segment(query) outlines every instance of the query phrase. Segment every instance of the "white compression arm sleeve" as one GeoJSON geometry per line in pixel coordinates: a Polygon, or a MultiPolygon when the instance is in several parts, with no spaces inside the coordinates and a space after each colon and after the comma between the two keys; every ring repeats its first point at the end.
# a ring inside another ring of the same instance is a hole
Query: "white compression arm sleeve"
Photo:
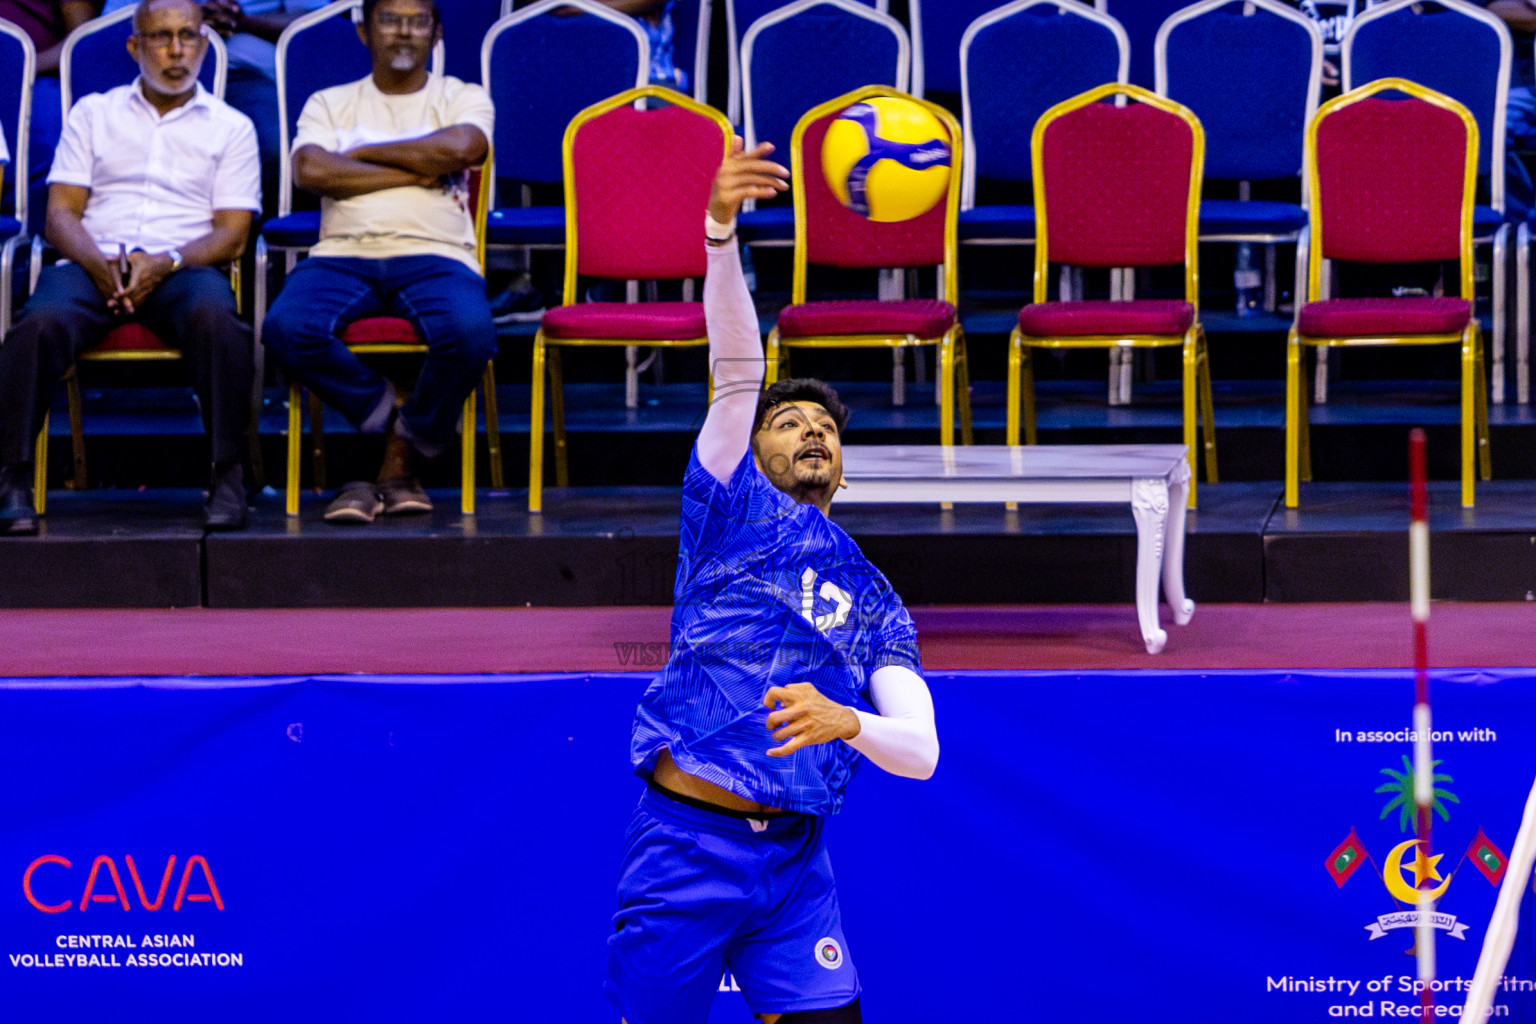
{"type": "Polygon", "coordinates": [[[935,769],[939,753],[932,699],[925,681],[913,671],[902,666],[888,665],[875,670],[870,679],[870,700],[880,714],[871,714],[855,709],[861,727],[859,735],[846,742],[885,771],[901,776],[919,779],[930,779],[935,769]]]}
{"type": "Polygon", "coordinates": [[[708,260],[703,299],[709,343],[710,370],[714,380],[714,398],[696,443],[701,466],[723,483],[728,481],[747,450],[755,425],[757,405],[765,370],[764,352],[754,305],[744,277],[736,239],[721,246],[707,246],[708,260]]]}

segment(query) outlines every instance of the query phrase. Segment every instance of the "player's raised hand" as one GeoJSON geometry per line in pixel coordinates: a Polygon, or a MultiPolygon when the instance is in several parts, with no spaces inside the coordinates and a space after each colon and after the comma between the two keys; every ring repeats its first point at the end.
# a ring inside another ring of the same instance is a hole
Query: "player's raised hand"
{"type": "Polygon", "coordinates": [[[728,224],[735,218],[742,204],[748,199],[769,199],[787,190],[789,173],[787,168],[766,158],[775,150],[771,143],[760,143],[749,151],[745,149],[743,140],[739,137],[733,137],[730,154],[725,157],[714,179],[709,202],[709,214],[719,224],[728,224]]]}
{"type": "Polygon", "coordinates": [[[837,739],[849,740],[858,735],[861,729],[859,719],[851,708],[831,700],[820,693],[812,684],[803,682],[769,689],[763,703],[772,710],[767,719],[767,727],[781,745],[766,751],[772,757],[786,756],[803,747],[824,743],[837,739]]]}

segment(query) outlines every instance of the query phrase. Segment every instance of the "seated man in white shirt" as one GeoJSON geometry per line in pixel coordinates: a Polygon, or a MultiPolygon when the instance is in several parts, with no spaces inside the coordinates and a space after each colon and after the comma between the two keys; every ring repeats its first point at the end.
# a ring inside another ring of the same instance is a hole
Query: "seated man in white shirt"
{"type": "Polygon", "coordinates": [[[244,252],[253,214],[261,208],[256,136],[250,120],[203,90],[196,79],[208,47],[200,6],[190,0],[145,0],[137,12],[128,45],[141,73],[132,84],[82,98],[71,108],[50,175],[46,234],[63,258],[47,270],[0,349],[0,533],[35,533],[30,464],[36,439],[61,377],[75,360],[125,318],[135,318],[186,356],[212,448],[212,482],[203,520],[209,529],[240,529],[247,521],[242,461],[247,451],[253,367],[251,329],[238,319],[229,280],[221,268],[244,252]],[[125,255],[128,272],[118,270],[125,255]]]}
{"type": "Polygon", "coordinates": [[[461,406],[496,351],[495,329],[477,259],[467,172],[485,159],[493,129],[493,106],[484,88],[451,77],[428,75],[427,61],[442,31],[434,0],[365,0],[360,35],[372,54],[371,76],[312,94],[300,115],[291,161],[297,186],[322,195],[320,241],[296,268],[266,316],[263,341],[282,366],[363,431],[387,434],[383,464],[376,481],[351,482],[330,504],[324,518],[334,522],[371,522],[378,513],[428,512],[432,504],[416,478],[415,458],[436,456],[454,443],[461,406]],[[396,316],[411,320],[429,349],[409,398],[399,403],[393,384],[344,346],[338,335],[351,321],[376,316],[396,316]]]}
{"type": "MultiPolygon", "coordinates": [[[[274,215],[279,190],[281,144],[276,80],[275,45],[283,30],[301,15],[325,6],[325,0],[218,0],[203,0],[205,22],[224,39],[228,60],[224,100],[251,119],[256,129],[262,172],[262,191],[266,216],[274,215]]],[[[135,4],[137,0],[108,0],[100,7],[103,15],[135,4]]]]}

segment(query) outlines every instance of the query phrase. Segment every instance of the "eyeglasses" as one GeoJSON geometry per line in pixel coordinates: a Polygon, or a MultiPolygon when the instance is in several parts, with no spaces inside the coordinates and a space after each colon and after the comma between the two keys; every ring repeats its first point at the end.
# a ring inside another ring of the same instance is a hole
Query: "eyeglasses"
{"type": "Polygon", "coordinates": [[[171,46],[173,41],[180,44],[184,48],[192,48],[203,40],[203,31],[189,28],[184,28],[174,32],[167,30],[158,30],[136,34],[143,44],[155,49],[168,50],[171,46]]]}
{"type": "Polygon", "coordinates": [[[389,12],[379,12],[374,16],[379,29],[401,33],[423,35],[430,33],[435,28],[436,20],[432,15],[416,15],[405,17],[389,12]]]}

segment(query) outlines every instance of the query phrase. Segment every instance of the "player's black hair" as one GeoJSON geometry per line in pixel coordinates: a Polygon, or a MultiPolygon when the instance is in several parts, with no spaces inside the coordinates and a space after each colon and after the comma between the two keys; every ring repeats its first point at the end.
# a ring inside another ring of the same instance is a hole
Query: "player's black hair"
{"type": "Polygon", "coordinates": [[[823,381],[813,378],[792,378],[778,381],[764,389],[760,397],[757,413],[757,425],[761,428],[772,409],[788,402],[807,401],[821,405],[832,416],[840,435],[846,427],[851,412],[841,401],[835,389],[823,381]]]}
{"type": "MultiPolygon", "coordinates": [[[[373,13],[381,0],[363,0],[363,24],[370,25],[373,13]]],[[[434,24],[441,25],[441,15],[438,7],[437,0],[428,0],[434,20],[434,24]]]]}

